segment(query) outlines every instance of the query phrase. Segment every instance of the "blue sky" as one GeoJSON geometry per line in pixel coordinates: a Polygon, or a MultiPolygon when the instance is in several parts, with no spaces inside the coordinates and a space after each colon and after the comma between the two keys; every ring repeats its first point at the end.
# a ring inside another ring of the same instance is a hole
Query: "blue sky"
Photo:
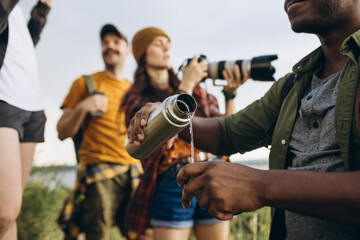
{"type": "MultiPolygon", "coordinates": [[[[68,164],[75,164],[74,155],[71,139],[61,142],[57,139],[56,123],[61,115],[59,107],[68,91],[73,80],[82,75],[100,71],[104,68],[101,58],[99,32],[102,26],[107,23],[111,23],[117,26],[130,40],[137,31],[145,27],[154,26],[161,28],[167,32],[172,41],[172,64],[176,70],[183,60],[192,56],[197,53],[204,53],[211,61],[245,59],[250,59],[255,56],[271,54],[277,54],[279,59],[273,62],[276,69],[275,77],[279,78],[289,72],[294,64],[308,53],[320,45],[319,41],[315,35],[297,34],[291,31],[288,19],[283,9],[283,1],[259,0],[255,1],[233,0],[184,0],[180,1],[162,0],[133,0],[129,1],[119,0],[53,0],[53,6],[39,44],[37,50],[39,72],[43,95],[46,105],[47,122],[45,138],[46,142],[38,146],[35,159],[35,165],[68,164]]],[[[238,95],[236,99],[236,109],[239,110],[263,95],[272,84],[249,80],[238,89],[238,95]]],[[[235,155],[233,159],[247,160],[252,159],[267,159],[267,151],[261,150],[241,155],[235,155]]],[[[218,98],[220,109],[224,112],[224,100],[220,87],[213,87],[211,81],[207,80],[206,88],[218,98]]],[[[129,56],[125,69],[125,76],[131,81],[136,65],[133,57],[129,56]]],[[[21,0],[20,4],[27,20],[31,9],[37,0],[21,0]]]]}

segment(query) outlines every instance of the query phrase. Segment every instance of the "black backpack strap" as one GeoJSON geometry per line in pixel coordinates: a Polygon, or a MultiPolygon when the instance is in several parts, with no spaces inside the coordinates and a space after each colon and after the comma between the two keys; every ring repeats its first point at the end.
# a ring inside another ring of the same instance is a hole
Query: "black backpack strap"
{"type": "Polygon", "coordinates": [[[358,81],[356,96],[355,103],[355,119],[356,127],[358,135],[360,135],[360,78],[358,81]]]}
{"type": "Polygon", "coordinates": [[[296,75],[295,74],[291,74],[286,81],[283,87],[280,95],[281,101],[281,106],[284,100],[287,96],[291,89],[293,88],[296,75]]]}
{"type": "Polygon", "coordinates": [[[282,209],[280,209],[276,208],[275,211],[274,215],[272,219],[270,232],[269,239],[270,240],[285,240],[287,235],[287,232],[285,222],[285,211],[282,209]]]}
{"type": "MultiPolygon", "coordinates": [[[[269,240],[285,240],[286,238],[287,232],[285,224],[285,210],[276,208],[275,210],[274,217],[273,215],[271,226],[269,240]]],[[[293,87],[296,76],[297,75],[293,74],[289,76],[284,85],[280,94],[281,102],[280,107],[287,96],[290,91],[293,87]]],[[[277,121],[276,120],[266,133],[269,139],[271,145],[271,141],[275,126],[277,121]]],[[[290,164],[288,160],[289,159],[287,156],[285,167],[284,166],[285,170],[289,165],[290,164]]]]}
{"type": "MultiPolygon", "coordinates": [[[[293,87],[296,76],[295,74],[291,74],[286,80],[286,81],[281,91],[280,96],[281,101],[280,102],[280,109],[284,100],[293,87]]],[[[262,145],[266,147],[267,147],[270,145],[271,145],[272,138],[277,121],[277,120],[268,128],[269,129],[265,132],[266,136],[260,143],[262,145]]]]}

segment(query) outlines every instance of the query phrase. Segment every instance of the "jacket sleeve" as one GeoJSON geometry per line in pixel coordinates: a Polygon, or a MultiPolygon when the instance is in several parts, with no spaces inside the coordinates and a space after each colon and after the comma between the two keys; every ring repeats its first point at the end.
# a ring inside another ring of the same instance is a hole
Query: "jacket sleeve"
{"type": "Polygon", "coordinates": [[[264,139],[267,138],[267,132],[277,119],[281,108],[281,101],[280,94],[288,76],[287,76],[275,82],[272,86],[262,98],[254,102],[242,110],[230,116],[217,118],[221,127],[221,131],[222,131],[218,155],[230,155],[238,152],[243,153],[262,147],[264,139]]]}
{"type": "Polygon", "coordinates": [[[39,1],[32,10],[31,13],[31,17],[28,23],[28,28],[34,44],[35,47],[39,41],[41,32],[46,23],[48,12],[49,14],[50,9],[47,5],[39,1]]]}

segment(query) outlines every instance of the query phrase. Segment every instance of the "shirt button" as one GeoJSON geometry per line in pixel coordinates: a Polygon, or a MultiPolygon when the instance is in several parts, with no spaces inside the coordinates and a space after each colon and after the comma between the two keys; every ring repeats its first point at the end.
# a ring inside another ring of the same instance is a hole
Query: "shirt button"
{"type": "Polygon", "coordinates": [[[313,124],[313,127],[317,129],[319,126],[318,122],[315,121],[313,124]]]}
{"type": "Polygon", "coordinates": [[[286,144],[286,140],[284,139],[282,139],[281,142],[282,145],[285,145],[286,144]]]}
{"type": "Polygon", "coordinates": [[[312,97],[312,95],[308,95],[306,98],[306,100],[310,100],[312,97]]]}

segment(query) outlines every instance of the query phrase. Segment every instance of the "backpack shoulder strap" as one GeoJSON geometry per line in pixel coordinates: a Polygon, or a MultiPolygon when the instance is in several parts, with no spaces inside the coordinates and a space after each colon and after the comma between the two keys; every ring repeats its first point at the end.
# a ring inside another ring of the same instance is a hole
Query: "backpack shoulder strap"
{"type": "Polygon", "coordinates": [[[280,106],[281,106],[284,100],[292,88],[293,88],[294,84],[295,76],[296,76],[295,74],[291,74],[287,79],[281,91],[280,95],[281,101],[280,106]]]}
{"type": "MultiPolygon", "coordinates": [[[[283,102],[291,90],[293,88],[296,75],[295,74],[291,74],[286,80],[286,81],[281,91],[280,96],[281,101],[280,102],[280,109],[281,107],[283,102]]],[[[275,121],[269,128],[265,133],[266,134],[266,138],[263,140],[262,140],[260,144],[266,147],[267,147],[272,144],[271,143],[272,138],[277,121],[276,119],[275,121]]]]}
{"type": "MultiPolygon", "coordinates": [[[[78,150],[80,149],[83,137],[83,133],[87,125],[89,119],[86,117],[83,122],[77,133],[73,138],[73,140],[76,156],[77,163],[79,163],[79,159],[78,150]]],[[[93,78],[89,75],[85,75],[82,77],[84,77],[88,93],[90,94],[88,95],[92,95],[96,89],[95,84],[93,78]]]]}
{"type": "Polygon", "coordinates": [[[356,94],[355,105],[355,120],[357,131],[357,132],[360,136],[360,80],[358,80],[357,90],[356,94]]]}
{"type": "Polygon", "coordinates": [[[84,77],[86,84],[89,95],[92,95],[96,90],[96,88],[94,80],[91,75],[84,75],[84,77]]]}

